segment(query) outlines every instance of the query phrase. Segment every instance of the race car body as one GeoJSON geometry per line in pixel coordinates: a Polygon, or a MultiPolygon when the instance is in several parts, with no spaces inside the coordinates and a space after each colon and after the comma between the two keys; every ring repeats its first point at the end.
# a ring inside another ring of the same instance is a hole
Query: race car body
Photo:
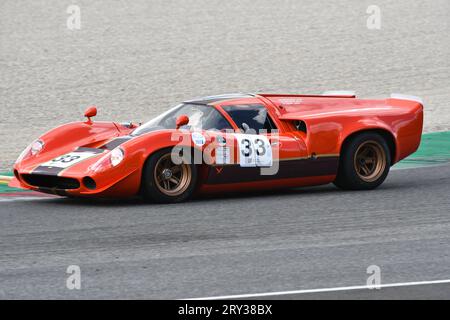
{"type": "Polygon", "coordinates": [[[91,121],[97,110],[91,107],[86,112],[87,121],[63,125],[41,136],[22,153],[14,166],[14,178],[10,185],[32,190],[72,197],[127,197],[137,195],[159,202],[177,202],[185,200],[195,194],[277,188],[283,188],[334,183],[342,189],[373,189],[383,182],[391,166],[416,151],[420,143],[423,120],[423,103],[415,97],[393,95],[387,99],[373,100],[357,99],[354,95],[335,92],[321,95],[255,94],[233,94],[214,96],[186,101],[143,125],[91,121]]]}

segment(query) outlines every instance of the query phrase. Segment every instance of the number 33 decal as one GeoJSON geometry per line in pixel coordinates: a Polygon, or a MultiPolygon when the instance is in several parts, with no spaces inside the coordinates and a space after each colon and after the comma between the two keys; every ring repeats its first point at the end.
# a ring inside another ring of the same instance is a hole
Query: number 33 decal
{"type": "Polygon", "coordinates": [[[267,137],[260,135],[254,135],[238,134],[236,135],[238,142],[239,153],[240,159],[240,166],[244,167],[267,166],[272,166],[272,149],[269,141],[267,137]]]}
{"type": "Polygon", "coordinates": [[[62,168],[64,169],[76,164],[89,158],[97,155],[99,153],[91,152],[81,152],[78,151],[60,156],[56,158],[45,163],[41,164],[41,166],[47,166],[51,167],[62,168]]]}

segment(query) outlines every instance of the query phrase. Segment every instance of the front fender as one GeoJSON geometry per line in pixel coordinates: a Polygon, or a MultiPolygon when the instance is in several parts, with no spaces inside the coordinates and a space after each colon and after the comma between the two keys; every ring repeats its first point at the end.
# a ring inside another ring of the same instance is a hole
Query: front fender
{"type": "Polygon", "coordinates": [[[162,130],[160,131],[150,132],[141,136],[135,137],[126,142],[121,145],[126,155],[127,167],[132,168],[139,168],[140,174],[141,174],[146,161],[151,155],[159,150],[167,148],[172,148],[176,146],[184,147],[188,147],[199,153],[201,153],[212,141],[212,137],[203,131],[202,134],[205,138],[205,143],[202,145],[196,145],[191,138],[192,132],[185,130],[162,130]]]}
{"type": "Polygon", "coordinates": [[[15,169],[32,167],[41,163],[43,163],[63,154],[70,152],[79,147],[96,147],[101,145],[110,139],[125,134],[119,130],[113,122],[94,122],[90,124],[85,122],[74,122],[72,123],[65,124],[51,130],[39,137],[44,143],[44,148],[38,155],[27,158],[14,166],[15,169]]]}

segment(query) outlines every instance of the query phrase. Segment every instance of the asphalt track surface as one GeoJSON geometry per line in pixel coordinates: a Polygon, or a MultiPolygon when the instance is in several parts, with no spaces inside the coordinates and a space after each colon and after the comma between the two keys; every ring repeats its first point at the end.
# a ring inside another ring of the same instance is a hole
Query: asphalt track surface
{"type": "MultiPolygon", "coordinates": [[[[368,275],[367,266],[376,265],[381,268],[381,283],[386,284],[450,279],[450,165],[392,171],[384,184],[378,190],[363,192],[341,192],[331,185],[286,191],[221,196],[175,205],[146,204],[138,200],[118,201],[84,201],[68,199],[0,200],[0,298],[12,299],[23,298],[73,298],[77,299],[98,298],[174,298],[179,299],[354,286],[365,286],[368,275]],[[82,290],[67,290],[66,285],[68,265],[80,265],[82,290]]],[[[277,295],[268,298],[306,299],[349,298],[364,299],[435,298],[450,299],[450,284],[434,284],[418,286],[301,294],[277,295]]]]}

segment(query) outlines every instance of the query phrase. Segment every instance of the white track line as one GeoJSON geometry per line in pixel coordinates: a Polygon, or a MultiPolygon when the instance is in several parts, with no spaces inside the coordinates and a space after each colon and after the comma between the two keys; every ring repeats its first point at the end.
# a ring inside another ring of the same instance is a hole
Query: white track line
{"type": "MultiPolygon", "coordinates": [[[[275,292],[259,293],[249,294],[229,295],[225,296],[203,297],[199,298],[183,299],[184,300],[217,300],[228,299],[251,298],[273,296],[289,295],[296,294],[316,293],[331,292],[344,291],[357,290],[367,290],[371,289],[366,285],[362,286],[335,287],[333,288],[309,289],[304,290],[284,291],[275,292]]],[[[377,287],[382,288],[400,287],[411,286],[417,286],[422,285],[441,284],[450,283],[450,279],[446,280],[425,281],[413,282],[396,283],[386,284],[381,284],[377,287]]]]}
{"type": "Polygon", "coordinates": [[[50,197],[40,197],[34,196],[36,197],[15,197],[7,198],[9,197],[1,198],[0,199],[0,203],[3,202],[12,202],[29,201],[54,199],[50,197]]]}

